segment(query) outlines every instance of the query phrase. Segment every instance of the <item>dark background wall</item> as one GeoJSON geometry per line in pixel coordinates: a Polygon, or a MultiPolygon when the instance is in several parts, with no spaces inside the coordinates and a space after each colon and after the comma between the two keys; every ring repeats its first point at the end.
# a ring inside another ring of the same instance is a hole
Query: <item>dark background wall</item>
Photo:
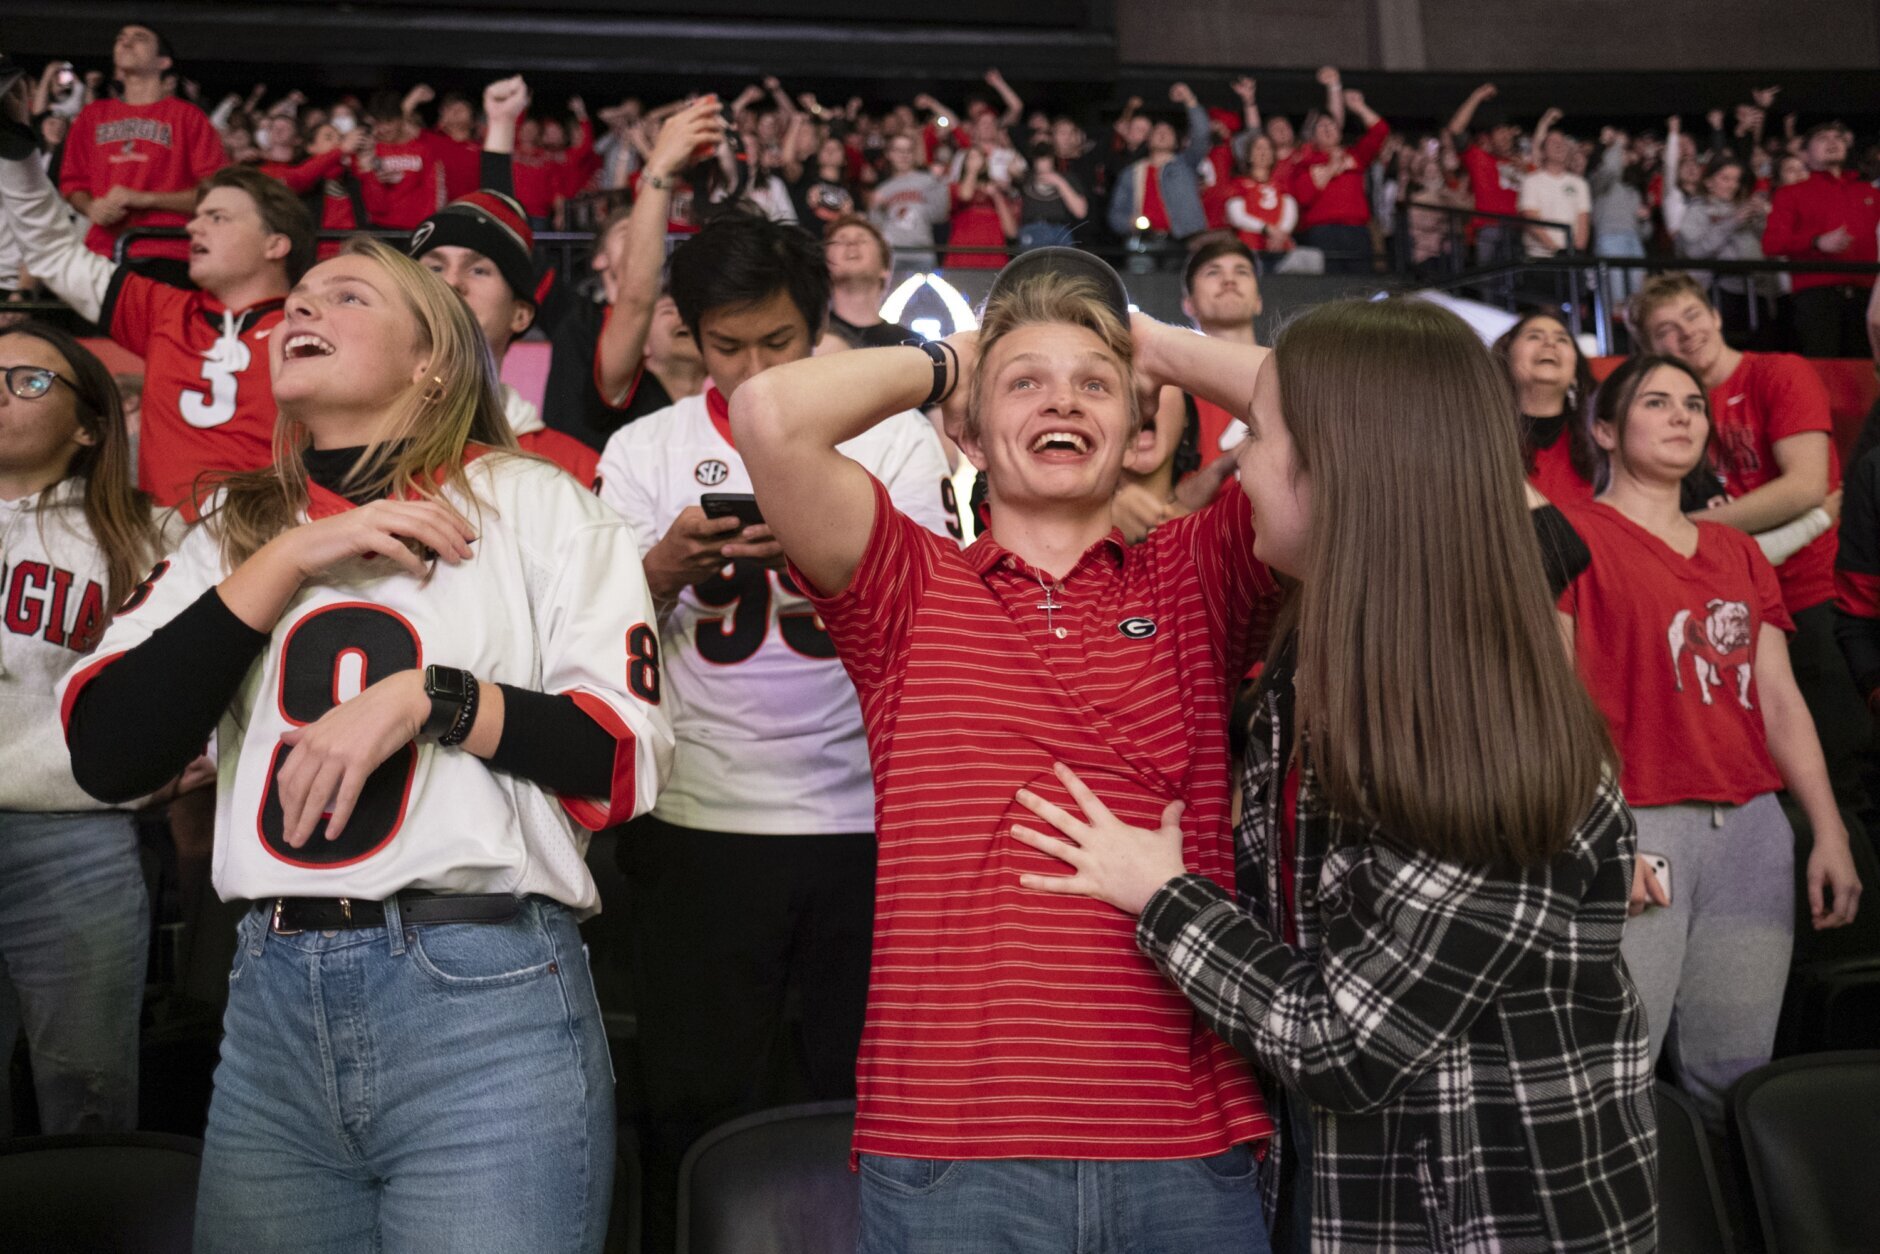
{"type": "Polygon", "coordinates": [[[1240,71],[1258,76],[1262,107],[1296,115],[1322,98],[1311,69],[1331,61],[1393,121],[1413,126],[1441,121],[1478,81],[1493,77],[1508,115],[1528,122],[1550,104],[1566,109],[1572,127],[1607,120],[1658,125],[1673,110],[1693,121],[1775,80],[1785,88],[1776,112],[1798,111],[1804,123],[1838,115],[1867,131],[1880,124],[1880,0],[1034,0],[963,0],[926,7],[870,0],[320,0],[0,0],[0,46],[28,61],[63,55],[88,68],[107,62],[110,35],[127,19],[161,23],[181,50],[185,72],[212,94],[257,82],[303,86],[314,96],[424,81],[472,91],[499,73],[525,71],[543,102],[581,91],[591,102],[635,94],[653,100],[704,87],[731,93],[766,72],[835,101],[854,93],[879,104],[929,90],[958,106],[986,67],[997,65],[1031,104],[1095,117],[1133,94],[1165,107],[1169,82],[1187,78],[1209,104],[1233,106],[1227,82],[1240,71]]]}
{"type": "Polygon", "coordinates": [[[1880,64],[1880,5],[1871,0],[1313,0],[1115,0],[1119,56],[1124,64],[1303,67],[1328,63],[1368,70],[1496,71],[1802,69],[1873,69],[1880,64]]]}

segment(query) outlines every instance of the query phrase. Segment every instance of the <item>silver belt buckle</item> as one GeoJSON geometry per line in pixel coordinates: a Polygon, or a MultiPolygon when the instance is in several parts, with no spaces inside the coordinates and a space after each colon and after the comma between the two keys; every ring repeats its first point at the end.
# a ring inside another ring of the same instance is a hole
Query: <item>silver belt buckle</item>
{"type": "Polygon", "coordinates": [[[283,936],[299,934],[303,929],[285,929],[282,921],[285,899],[277,898],[274,905],[270,929],[274,934],[283,936]]]}

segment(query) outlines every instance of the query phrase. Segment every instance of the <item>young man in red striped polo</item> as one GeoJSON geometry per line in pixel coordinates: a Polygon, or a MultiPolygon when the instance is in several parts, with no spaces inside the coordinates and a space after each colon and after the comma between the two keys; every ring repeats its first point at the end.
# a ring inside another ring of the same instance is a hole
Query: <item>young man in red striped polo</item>
{"type": "Polygon", "coordinates": [[[747,382],[732,403],[732,427],[762,507],[859,691],[875,776],[878,855],[875,949],[858,1080],[857,1154],[862,1176],[862,1250],[970,1250],[1265,1251],[1252,1151],[1272,1130],[1247,1065],[1201,1026],[1136,946],[1127,920],[1019,885],[1021,872],[1054,870],[1010,835],[1020,788],[1068,804],[1054,764],[1068,764],[1115,810],[1154,828],[1171,800],[1186,801],[1187,865],[1232,887],[1227,720],[1233,682],[1245,672],[1255,615],[1276,589],[1252,553],[1251,511],[1239,492],[1125,547],[1109,507],[1139,416],[1138,396],[1172,384],[1242,409],[1266,350],[1217,342],[1128,315],[1116,276],[1047,249],[1007,268],[980,330],[933,346],[864,349],[779,366],[747,382]],[[964,551],[933,541],[895,508],[881,484],[835,449],[890,413],[944,401],[956,441],[989,478],[990,531],[964,551]]]}

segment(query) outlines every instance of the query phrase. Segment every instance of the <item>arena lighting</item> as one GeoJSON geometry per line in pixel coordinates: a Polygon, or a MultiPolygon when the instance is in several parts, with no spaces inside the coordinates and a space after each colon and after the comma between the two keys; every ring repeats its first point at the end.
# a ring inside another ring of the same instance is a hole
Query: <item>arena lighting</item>
{"type": "MultiPolygon", "coordinates": [[[[942,302],[952,323],[951,331],[976,330],[979,325],[970,305],[960,292],[936,273],[917,273],[910,276],[887,297],[878,314],[886,322],[897,323],[913,298],[923,287],[932,289],[942,302]]],[[[911,329],[927,338],[938,338],[940,330],[937,320],[922,318],[911,329]],[[934,335],[928,333],[927,324],[933,324],[934,335]]]]}

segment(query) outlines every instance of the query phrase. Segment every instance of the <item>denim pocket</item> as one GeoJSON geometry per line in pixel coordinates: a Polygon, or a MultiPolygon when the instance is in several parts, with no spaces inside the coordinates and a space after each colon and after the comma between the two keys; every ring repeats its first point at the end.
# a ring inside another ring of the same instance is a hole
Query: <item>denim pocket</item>
{"type": "Polygon", "coordinates": [[[859,1158],[859,1168],[862,1174],[891,1192],[906,1196],[918,1196],[936,1191],[961,1165],[960,1161],[861,1154],[859,1158]]]}
{"type": "Polygon", "coordinates": [[[1250,1147],[1241,1143],[1220,1154],[1190,1160],[1219,1183],[1230,1185],[1242,1185],[1250,1183],[1254,1178],[1256,1170],[1256,1161],[1250,1147]]]}
{"type": "Polygon", "coordinates": [[[533,911],[526,911],[510,924],[444,924],[414,927],[406,950],[419,970],[436,983],[448,989],[498,988],[537,979],[556,966],[557,954],[553,943],[533,911]]]}
{"type": "Polygon", "coordinates": [[[235,985],[241,978],[249,962],[260,951],[260,929],[266,926],[264,912],[252,908],[240,918],[236,925],[236,944],[228,979],[231,986],[235,985]]]}

